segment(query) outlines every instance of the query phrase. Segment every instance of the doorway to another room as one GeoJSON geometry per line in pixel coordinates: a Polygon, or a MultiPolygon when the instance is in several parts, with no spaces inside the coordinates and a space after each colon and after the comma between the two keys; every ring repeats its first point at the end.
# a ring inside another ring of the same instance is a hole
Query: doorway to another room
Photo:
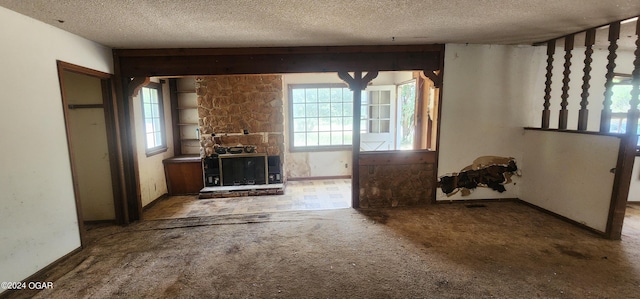
{"type": "Polygon", "coordinates": [[[119,192],[117,174],[117,162],[115,156],[114,130],[111,126],[114,122],[112,105],[110,75],[59,61],[58,67],[70,160],[71,164],[78,221],[82,238],[84,239],[84,225],[88,223],[117,222],[121,219],[121,203],[116,200],[116,196],[119,192]]]}

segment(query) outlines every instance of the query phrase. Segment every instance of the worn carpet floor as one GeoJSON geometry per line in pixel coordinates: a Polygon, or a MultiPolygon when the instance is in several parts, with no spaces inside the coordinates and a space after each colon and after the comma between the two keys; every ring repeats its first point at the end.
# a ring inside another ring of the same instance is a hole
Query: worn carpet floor
{"type": "Polygon", "coordinates": [[[64,261],[39,279],[54,282],[54,288],[38,292],[22,291],[9,294],[10,298],[361,298],[640,298],[640,228],[635,221],[625,229],[622,241],[609,241],[517,202],[492,202],[470,208],[462,204],[442,204],[410,209],[302,211],[147,221],[125,227],[109,226],[95,227],[89,231],[89,243],[86,249],[64,261]]]}

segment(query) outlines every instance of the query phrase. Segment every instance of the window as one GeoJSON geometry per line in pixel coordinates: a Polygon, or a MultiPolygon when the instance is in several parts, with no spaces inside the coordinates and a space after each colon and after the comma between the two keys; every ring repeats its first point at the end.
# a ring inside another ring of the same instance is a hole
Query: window
{"type": "MultiPolygon", "coordinates": [[[[626,133],[627,123],[627,114],[630,107],[630,101],[631,95],[632,85],[628,84],[624,84],[615,84],[612,88],[613,94],[611,99],[612,101],[611,107],[612,111],[610,122],[610,133],[619,133],[623,134],[626,133]]],[[[640,136],[640,123],[636,131],[640,136]]],[[[640,139],[638,142],[638,146],[640,146],[640,139]]]]}
{"type": "Polygon", "coordinates": [[[315,84],[313,85],[289,85],[290,135],[291,150],[321,150],[342,149],[352,147],[353,93],[343,84],[315,84]]]}
{"type": "Polygon", "coordinates": [[[150,84],[142,88],[140,93],[141,97],[143,117],[143,124],[147,156],[149,156],[166,151],[167,149],[165,137],[165,132],[163,109],[161,89],[159,83],[150,83],[150,84]]]}

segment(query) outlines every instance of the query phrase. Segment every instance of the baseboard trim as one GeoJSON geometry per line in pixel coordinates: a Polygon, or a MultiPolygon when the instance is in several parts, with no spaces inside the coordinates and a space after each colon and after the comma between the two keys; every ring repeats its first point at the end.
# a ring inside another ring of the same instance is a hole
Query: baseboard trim
{"type": "Polygon", "coordinates": [[[435,203],[438,204],[470,204],[488,202],[516,202],[521,200],[517,198],[489,198],[487,199],[473,199],[465,200],[467,199],[455,200],[436,200],[435,203]]]}
{"type": "MultiPolygon", "coordinates": [[[[48,271],[70,257],[82,251],[82,247],[77,247],[77,248],[57,259],[43,268],[39,270],[25,279],[21,280],[23,282],[40,281],[44,281],[47,279],[41,279],[41,277],[48,271]]],[[[7,290],[0,293],[0,299],[7,298],[11,294],[22,291],[20,290],[7,290]]]]}
{"type": "Polygon", "coordinates": [[[604,238],[607,238],[606,233],[593,228],[564,216],[548,210],[528,202],[524,201],[520,199],[517,199],[518,202],[525,205],[530,207],[539,211],[555,217],[568,223],[572,224],[588,231],[604,238]]]}
{"type": "Polygon", "coordinates": [[[299,177],[287,178],[287,181],[296,181],[315,180],[319,180],[338,179],[351,179],[351,176],[349,175],[344,175],[342,176],[315,176],[303,177],[299,177]]]}
{"type": "Polygon", "coordinates": [[[116,224],[116,220],[114,219],[110,220],[94,220],[84,221],[84,224],[88,225],[103,224],[116,224]]]}
{"type": "Polygon", "coordinates": [[[169,197],[169,194],[167,193],[164,194],[155,199],[151,202],[143,207],[143,212],[146,211],[152,207],[160,201],[164,199],[169,197]]]}

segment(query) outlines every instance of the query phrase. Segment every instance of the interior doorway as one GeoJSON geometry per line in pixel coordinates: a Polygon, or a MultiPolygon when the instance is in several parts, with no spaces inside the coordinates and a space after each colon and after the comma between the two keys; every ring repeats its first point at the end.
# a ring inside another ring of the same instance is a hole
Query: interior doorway
{"type": "Polygon", "coordinates": [[[85,222],[116,222],[121,219],[119,203],[115,198],[118,193],[117,166],[114,143],[112,123],[114,123],[112,110],[110,75],[59,61],[58,67],[63,107],[76,204],[79,225],[82,240],[85,222]]]}

